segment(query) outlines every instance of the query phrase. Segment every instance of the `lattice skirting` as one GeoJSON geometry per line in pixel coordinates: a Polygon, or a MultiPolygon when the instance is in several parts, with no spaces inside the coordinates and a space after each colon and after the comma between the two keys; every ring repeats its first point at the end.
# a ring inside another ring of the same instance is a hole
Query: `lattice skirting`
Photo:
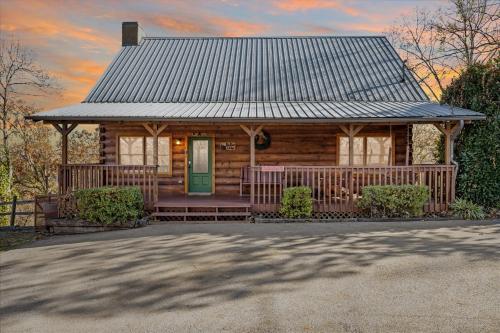
{"type": "MultiPolygon", "coordinates": [[[[369,215],[359,212],[314,212],[310,219],[319,220],[348,220],[352,219],[373,220],[387,220],[383,218],[371,217],[369,215]]],[[[279,212],[257,212],[252,215],[254,218],[267,219],[283,219],[279,212]]],[[[424,215],[420,217],[422,219],[428,219],[441,218],[447,215],[444,211],[443,213],[424,213],[424,215]]],[[[418,218],[410,218],[413,220],[418,218]]],[[[400,219],[405,220],[404,218],[400,218],[400,219]]],[[[397,219],[399,218],[391,218],[393,219],[397,219]]]]}
{"type": "MultiPolygon", "coordinates": [[[[358,218],[363,217],[361,213],[353,212],[313,212],[311,219],[323,220],[340,219],[347,219],[358,218]]],[[[253,218],[274,219],[281,219],[282,217],[279,212],[274,212],[257,212],[253,214],[253,218]]]]}

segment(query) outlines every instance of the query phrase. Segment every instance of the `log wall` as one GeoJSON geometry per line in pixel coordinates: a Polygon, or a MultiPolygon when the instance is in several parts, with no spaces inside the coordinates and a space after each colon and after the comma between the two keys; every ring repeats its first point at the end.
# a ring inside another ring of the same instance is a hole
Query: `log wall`
{"type": "MultiPolygon", "coordinates": [[[[250,165],[250,151],[249,136],[236,124],[209,124],[177,123],[169,125],[162,135],[171,135],[173,140],[172,151],[172,176],[159,176],[159,194],[166,193],[184,193],[185,188],[184,179],[188,137],[198,135],[215,137],[215,191],[219,194],[239,194],[240,173],[241,167],[250,165]],[[223,150],[221,144],[225,142],[233,142],[236,146],[235,150],[223,150]],[[176,140],[180,140],[180,144],[176,144],[176,140]]],[[[256,165],[308,165],[329,166],[337,164],[337,136],[344,134],[335,124],[271,124],[264,126],[264,130],[271,134],[272,141],[271,146],[265,150],[256,150],[256,165]]],[[[118,164],[117,151],[118,147],[117,140],[119,136],[150,136],[141,123],[108,123],[100,125],[101,137],[101,162],[105,164],[118,164]]],[[[395,165],[405,165],[407,157],[407,125],[392,125],[393,143],[395,144],[394,157],[395,165]]],[[[390,129],[388,125],[367,125],[358,135],[389,135],[390,129]]]]}

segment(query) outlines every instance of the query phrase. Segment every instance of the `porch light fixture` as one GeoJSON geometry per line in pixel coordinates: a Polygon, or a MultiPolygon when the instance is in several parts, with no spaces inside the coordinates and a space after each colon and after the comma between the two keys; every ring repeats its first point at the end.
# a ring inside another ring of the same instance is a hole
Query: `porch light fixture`
{"type": "Polygon", "coordinates": [[[179,139],[175,139],[175,144],[177,145],[181,145],[182,141],[179,139]]]}

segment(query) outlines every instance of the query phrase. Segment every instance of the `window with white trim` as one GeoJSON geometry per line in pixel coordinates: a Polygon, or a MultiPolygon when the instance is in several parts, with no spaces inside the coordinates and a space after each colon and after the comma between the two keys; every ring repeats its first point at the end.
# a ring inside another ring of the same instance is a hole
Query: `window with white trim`
{"type": "MultiPolygon", "coordinates": [[[[356,136],[354,139],[353,165],[361,166],[366,165],[366,166],[381,165],[390,165],[392,148],[392,142],[391,137],[379,136],[356,136]]],[[[338,151],[339,157],[339,165],[349,165],[349,138],[345,136],[340,136],[339,139],[338,151]]]]}
{"type": "MultiPolygon", "coordinates": [[[[153,137],[133,136],[123,136],[119,138],[119,163],[125,165],[153,165],[154,161],[153,152],[154,143],[153,142],[153,137]]],[[[160,136],[158,139],[158,172],[164,174],[171,174],[171,140],[170,136],[160,136]]]]}

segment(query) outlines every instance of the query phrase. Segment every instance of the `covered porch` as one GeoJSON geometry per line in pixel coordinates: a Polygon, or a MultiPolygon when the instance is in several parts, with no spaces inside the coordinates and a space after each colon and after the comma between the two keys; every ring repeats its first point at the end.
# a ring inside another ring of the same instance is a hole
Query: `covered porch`
{"type": "MultiPolygon", "coordinates": [[[[60,197],[79,189],[106,186],[139,186],[143,193],[146,208],[159,216],[163,213],[183,213],[170,210],[173,206],[188,213],[196,213],[196,204],[203,203],[208,208],[230,202],[241,206],[244,213],[274,214],[279,211],[282,194],[287,187],[306,186],[312,188],[315,213],[343,216],[357,213],[356,202],[362,196],[363,188],[370,185],[411,184],[426,185],[429,189],[429,198],[424,210],[429,213],[445,212],[455,197],[455,181],[457,168],[453,161],[453,142],[465,123],[475,119],[480,119],[481,115],[433,104],[400,105],[375,102],[371,104],[355,103],[329,103],[340,114],[342,105],[352,109],[349,119],[312,113],[311,105],[326,108],[326,104],[286,104],[291,119],[264,118],[272,116],[275,105],[264,106],[265,116],[254,120],[247,118],[215,118],[209,113],[191,119],[192,114],[170,119],[164,114],[153,117],[137,116],[125,118],[111,114],[103,118],[93,114],[83,116],[80,109],[95,112],[105,106],[88,104],[64,111],[64,118],[58,111],[34,119],[52,124],[62,135],[62,154],[58,177],[60,197]],[[444,163],[437,165],[413,165],[411,154],[411,128],[412,124],[433,124],[444,136],[444,163]],[[97,124],[101,132],[101,164],[68,164],[68,135],[78,124],[97,124]],[[209,184],[199,194],[192,185],[195,140],[205,140],[201,148],[204,174],[209,184]],[[272,144],[264,149],[257,147],[258,138],[272,137],[272,144]],[[308,118],[292,119],[292,109],[296,110],[299,106],[308,118]],[[367,152],[370,141],[379,142],[380,153],[367,152]],[[371,107],[369,116],[356,112],[357,107],[371,107]],[[137,137],[139,144],[129,145],[137,137]]],[[[209,216],[218,213],[215,209],[206,212],[209,216]]],[[[256,105],[249,103],[249,114],[256,105]]],[[[108,107],[129,107],[123,104],[108,107]]],[[[217,104],[214,108],[224,107],[217,104]]]]}

